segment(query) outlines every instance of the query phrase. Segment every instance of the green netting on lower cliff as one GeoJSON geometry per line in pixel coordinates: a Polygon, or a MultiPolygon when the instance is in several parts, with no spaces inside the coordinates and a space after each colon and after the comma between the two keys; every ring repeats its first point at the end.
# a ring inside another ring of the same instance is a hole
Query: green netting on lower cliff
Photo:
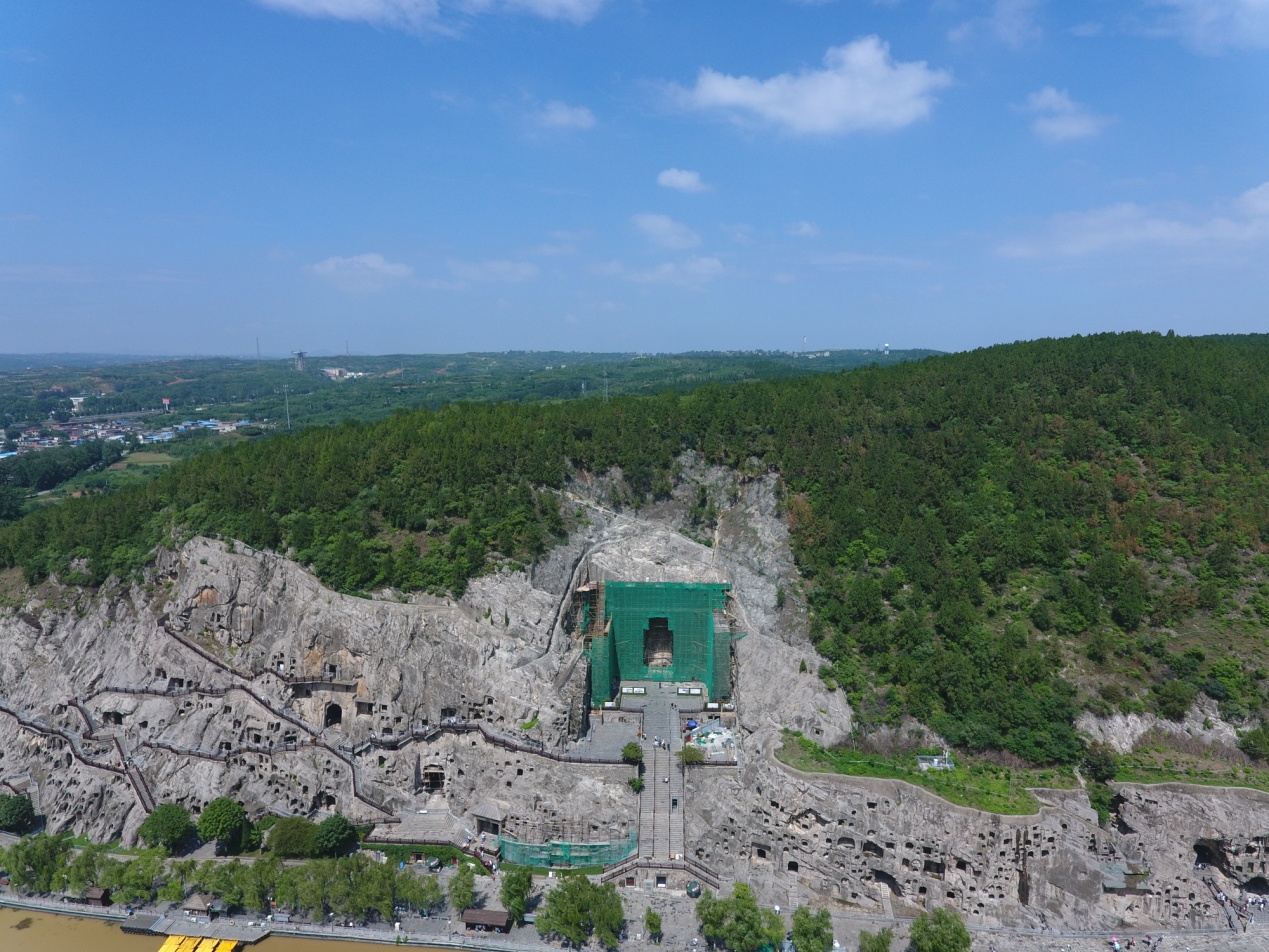
{"type": "Polygon", "coordinates": [[[518,865],[540,867],[568,867],[609,866],[618,863],[634,853],[637,848],[637,833],[632,832],[627,840],[586,843],[555,841],[542,844],[527,844],[505,836],[499,838],[502,861],[518,865]]]}

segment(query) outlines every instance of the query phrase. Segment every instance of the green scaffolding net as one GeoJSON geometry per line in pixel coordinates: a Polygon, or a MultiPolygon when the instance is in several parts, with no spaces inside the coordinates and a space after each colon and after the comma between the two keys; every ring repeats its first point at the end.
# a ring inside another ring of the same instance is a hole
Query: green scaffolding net
{"type": "Polygon", "coordinates": [[[605,581],[595,612],[602,610],[603,619],[597,618],[587,652],[591,667],[591,700],[597,706],[613,697],[621,681],[703,682],[713,698],[731,697],[731,644],[739,635],[719,624],[731,586],[717,583],[644,583],[605,581]]]}
{"type": "Polygon", "coordinates": [[[637,848],[637,834],[633,830],[626,840],[585,843],[554,841],[542,844],[527,844],[506,836],[500,837],[499,844],[503,862],[518,865],[547,868],[560,867],[612,866],[633,854],[637,848]]]}

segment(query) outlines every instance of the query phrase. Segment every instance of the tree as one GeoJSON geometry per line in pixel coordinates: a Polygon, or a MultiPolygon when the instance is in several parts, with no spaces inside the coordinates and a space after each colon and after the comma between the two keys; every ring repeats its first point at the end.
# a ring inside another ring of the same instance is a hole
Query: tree
{"type": "Polygon", "coordinates": [[[632,790],[637,794],[641,793],[645,786],[644,778],[635,776],[629,779],[628,784],[632,790]]]}
{"type": "Polygon", "coordinates": [[[831,916],[827,909],[820,909],[813,912],[809,907],[800,906],[793,912],[792,923],[792,940],[798,952],[828,952],[832,949],[834,938],[831,916]]]}
{"type": "Polygon", "coordinates": [[[617,950],[624,925],[624,906],[614,884],[610,882],[596,888],[587,878],[586,882],[591,889],[590,921],[594,936],[605,949],[617,950]]]}
{"type": "Polygon", "coordinates": [[[345,854],[353,850],[358,842],[358,835],[356,830],[348,819],[341,814],[336,813],[326,818],[317,826],[315,834],[315,844],[317,855],[332,857],[345,854]]]}
{"type": "Polygon", "coordinates": [[[310,821],[300,817],[285,817],[278,820],[269,831],[268,840],[269,849],[277,856],[285,858],[307,858],[316,855],[316,834],[317,826],[310,821]]]}
{"type": "Polygon", "coordinates": [[[528,867],[515,867],[503,872],[500,898],[504,906],[511,915],[516,925],[523,925],[528,896],[532,889],[532,870],[528,867]]]}
{"type": "Polygon", "coordinates": [[[573,946],[582,946],[592,934],[605,949],[613,950],[617,948],[624,923],[624,910],[621,899],[612,883],[596,887],[586,876],[566,876],[559,885],[548,893],[543,911],[537,918],[536,925],[541,936],[557,935],[573,946]]]}
{"type": "Polygon", "coordinates": [[[969,952],[972,941],[970,935],[958,913],[948,908],[938,908],[931,914],[922,913],[913,922],[910,933],[910,947],[913,952],[969,952]]]}
{"type": "Polygon", "coordinates": [[[1238,746],[1244,753],[1253,758],[1259,760],[1269,759],[1269,726],[1262,724],[1253,729],[1239,734],[1237,742],[1238,746]]]}
{"type": "Polygon", "coordinates": [[[875,934],[865,931],[861,932],[860,939],[859,952],[890,952],[893,936],[892,929],[886,928],[875,934]]]}
{"type": "Polygon", "coordinates": [[[711,946],[721,945],[733,952],[758,952],[766,946],[777,948],[784,934],[783,920],[772,909],[758,906],[751,889],[746,884],[736,884],[730,897],[720,900],[706,890],[697,902],[696,914],[704,936],[711,946]]]}
{"type": "Polygon", "coordinates": [[[696,904],[696,915],[702,933],[711,949],[714,945],[723,943],[724,935],[723,930],[727,914],[727,906],[723,901],[716,898],[712,892],[706,889],[702,893],[696,904]]]}
{"type": "Polygon", "coordinates": [[[32,837],[24,837],[5,852],[4,859],[14,890],[29,890],[36,893],[50,893],[62,878],[65,859],[71,850],[69,833],[56,836],[39,834],[32,837]]]}
{"type": "Polygon", "coordinates": [[[34,823],[36,814],[29,798],[21,795],[0,795],[0,830],[20,835],[26,833],[34,823]]]}
{"type": "Polygon", "coordinates": [[[241,847],[248,821],[244,809],[240,804],[228,797],[219,797],[210,802],[201,813],[197,825],[199,836],[206,842],[218,840],[224,843],[230,852],[237,852],[241,847]]]}
{"type": "Polygon", "coordinates": [[[65,890],[79,897],[89,887],[97,885],[101,864],[107,853],[106,846],[94,844],[84,848],[73,858],[65,869],[64,880],[65,890]]]}
{"type": "Polygon", "coordinates": [[[644,918],[644,926],[650,940],[659,945],[663,935],[662,930],[663,926],[660,914],[655,912],[650,906],[646,908],[644,918]]]}
{"type": "Polygon", "coordinates": [[[168,853],[176,852],[189,838],[195,829],[188,812],[184,807],[173,803],[164,803],[157,806],[141,825],[138,830],[138,836],[151,846],[164,848],[168,853]]]}
{"type": "Polygon", "coordinates": [[[643,759],[643,751],[641,745],[635,741],[630,741],[624,745],[621,751],[622,759],[628,763],[638,765],[642,763],[643,759]]]}
{"type": "Polygon", "coordinates": [[[1156,706],[1160,714],[1167,718],[1176,722],[1183,721],[1188,713],[1197,692],[1196,688],[1188,682],[1179,680],[1172,680],[1154,688],[1156,706]]]}
{"type": "Polygon", "coordinates": [[[398,870],[398,895],[399,901],[419,911],[429,914],[440,907],[443,902],[442,894],[437,878],[430,876],[420,877],[408,869],[398,870]]]}
{"type": "Polygon", "coordinates": [[[698,746],[692,745],[688,745],[678,752],[676,756],[684,766],[698,765],[704,762],[705,758],[705,754],[698,746]]]}
{"type": "Polygon", "coordinates": [[[451,904],[455,911],[459,913],[471,906],[474,900],[474,867],[468,863],[463,863],[452,877],[449,883],[448,891],[451,904]]]}
{"type": "Polygon", "coordinates": [[[1118,758],[1112,748],[1105,744],[1097,742],[1089,745],[1083,759],[1083,765],[1090,779],[1096,782],[1105,783],[1114,779],[1118,766],[1118,758]]]}

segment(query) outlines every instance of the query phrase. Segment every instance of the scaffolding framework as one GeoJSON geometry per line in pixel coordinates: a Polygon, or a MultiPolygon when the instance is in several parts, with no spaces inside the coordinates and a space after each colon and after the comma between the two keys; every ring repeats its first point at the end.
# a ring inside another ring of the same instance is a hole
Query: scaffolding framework
{"type": "Polygon", "coordinates": [[[731,697],[731,644],[742,635],[731,631],[727,613],[730,585],[719,583],[645,583],[609,581],[598,583],[582,606],[583,630],[587,632],[587,654],[590,664],[592,705],[598,706],[614,697],[622,681],[703,682],[712,698],[731,697]]]}
{"type": "Polygon", "coordinates": [[[500,837],[499,842],[500,851],[503,862],[519,865],[543,868],[566,867],[611,866],[625,859],[636,851],[638,844],[636,832],[632,831],[625,840],[597,842],[578,842],[552,841],[541,844],[528,844],[506,836],[500,837]]]}

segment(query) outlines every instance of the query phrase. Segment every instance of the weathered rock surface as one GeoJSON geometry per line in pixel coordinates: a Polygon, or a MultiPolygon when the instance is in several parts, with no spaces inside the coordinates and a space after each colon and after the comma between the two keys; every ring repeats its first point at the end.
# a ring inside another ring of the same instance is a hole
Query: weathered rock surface
{"type": "MultiPolygon", "coordinates": [[[[672,498],[634,513],[613,508],[619,476],[575,480],[564,500],[577,525],[569,540],[526,571],[502,570],[473,582],[464,598],[355,598],[328,591],[308,571],[282,557],[199,538],[160,557],[146,583],[85,592],[48,585],[0,615],[0,699],[10,713],[0,713],[0,781],[34,790],[52,829],[72,828],[100,839],[134,838],[149,799],[181,801],[196,810],[216,796],[233,795],[252,810],[301,813],[337,809],[369,821],[396,814],[401,837],[463,835],[490,809],[523,839],[621,839],[638,825],[629,767],[559,762],[534,751],[565,753],[586,722],[586,665],[573,624],[571,593],[583,579],[729,581],[733,586],[736,627],[748,634],[736,644],[735,701],[743,747],[741,767],[695,770],[687,784],[687,852],[727,878],[751,882],[767,902],[822,901],[840,910],[903,916],[934,905],[951,904],[982,925],[1082,928],[1218,926],[1223,921],[1201,876],[1216,875],[1223,887],[1263,876],[1269,797],[1248,791],[1124,785],[1111,829],[1101,829],[1082,791],[1044,791],[1035,817],[1001,817],[955,806],[901,782],[794,773],[772,759],[785,726],[832,745],[852,729],[849,705],[819,680],[774,475],[745,477],[683,457],[683,482],[672,498]],[[438,731],[448,718],[484,725],[490,735],[438,731]],[[698,486],[718,511],[717,526],[699,521],[698,486]]],[[[1088,732],[1123,749],[1155,723],[1088,722],[1088,732]]],[[[1201,711],[1181,730],[1205,731],[1201,711]]]]}

